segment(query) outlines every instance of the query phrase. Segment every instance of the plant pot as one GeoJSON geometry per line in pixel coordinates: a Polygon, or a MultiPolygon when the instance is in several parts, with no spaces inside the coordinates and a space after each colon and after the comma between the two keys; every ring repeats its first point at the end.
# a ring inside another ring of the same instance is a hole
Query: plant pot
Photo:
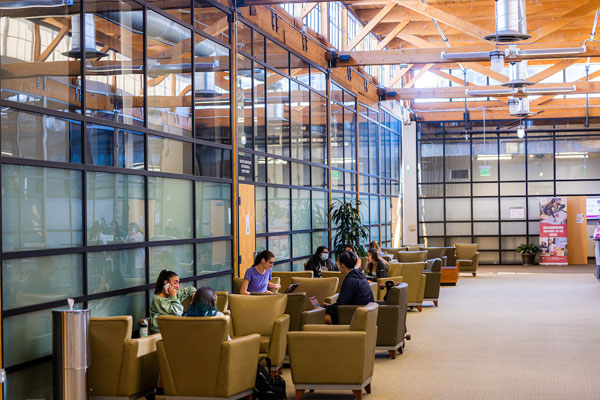
{"type": "Polygon", "coordinates": [[[534,254],[520,254],[522,255],[523,265],[527,266],[528,265],[535,265],[535,259],[536,255],[534,254]]]}

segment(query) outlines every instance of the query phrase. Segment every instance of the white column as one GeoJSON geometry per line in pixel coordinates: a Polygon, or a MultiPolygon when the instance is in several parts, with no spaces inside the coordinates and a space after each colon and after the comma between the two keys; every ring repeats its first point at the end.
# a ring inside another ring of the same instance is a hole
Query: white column
{"type": "Polygon", "coordinates": [[[417,219],[417,156],[416,151],[417,147],[416,134],[416,122],[412,121],[410,125],[403,125],[402,138],[402,149],[403,197],[403,243],[410,244],[418,244],[417,219]]]}

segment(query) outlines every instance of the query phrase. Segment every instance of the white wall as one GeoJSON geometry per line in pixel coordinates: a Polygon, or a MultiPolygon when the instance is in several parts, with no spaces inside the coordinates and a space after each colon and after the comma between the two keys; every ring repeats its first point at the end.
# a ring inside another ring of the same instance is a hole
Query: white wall
{"type": "Polygon", "coordinates": [[[416,142],[416,123],[412,121],[411,125],[404,125],[402,133],[402,149],[403,195],[403,243],[410,244],[418,244],[417,217],[417,165],[416,142]]]}

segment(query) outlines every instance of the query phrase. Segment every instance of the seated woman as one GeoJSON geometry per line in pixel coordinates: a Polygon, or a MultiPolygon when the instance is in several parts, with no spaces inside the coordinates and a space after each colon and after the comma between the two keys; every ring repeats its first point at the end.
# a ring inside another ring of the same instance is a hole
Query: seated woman
{"type": "Polygon", "coordinates": [[[324,246],[319,246],[316,251],[311,257],[308,261],[305,266],[305,270],[309,271],[313,271],[313,277],[318,278],[322,277],[322,271],[340,271],[337,267],[333,262],[329,256],[328,249],[324,246]]]}
{"type": "Polygon", "coordinates": [[[377,242],[378,241],[372,240],[374,241],[370,242],[368,251],[374,250],[380,257],[381,259],[384,255],[384,254],[379,245],[377,242]]]}
{"type": "Polygon", "coordinates": [[[346,244],[344,251],[347,252],[353,253],[356,257],[356,261],[355,268],[361,269],[361,260],[357,253],[352,245],[348,244],[347,246],[346,244]]]}
{"type": "Polygon", "coordinates": [[[370,250],[367,254],[367,279],[371,281],[377,282],[377,278],[384,278],[388,275],[387,271],[387,267],[384,261],[380,258],[378,253],[374,250],[370,250]]]}
{"type": "Polygon", "coordinates": [[[272,283],[271,280],[272,276],[271,271],[274,261],[274,254],[268,250],[264,250],[256,256],[255,260],[251,268],[246,271],[242,285],[241,284],[240,294],[250,295],[252,292],[259,293],[273,293],[280,289],[281,285],[272,283]]]}
{"type": "Polygon", "coordinates": [[[360,270],[355,268],[356,262],[356,255],[351,252],[344,252],[340,258],[340,271],[345,277],[341,287],[339,295],[335,304],[325,306],[327,316],[330,316],[325,321],[339,324],[337,310],[338,305],[365,305],[374,301],[373,293],[367,280],[360,270]]]}
{"type": "Polygon", "coordinates": [[[189,309],[183,313],[183,316],[190,317],[201,317],[220,316],[224,316],[223,312],[218,311],[216,306],[217,296],[211,287],[201,287],[196,291],[189,309]]]}
{"type": "Polygon", "coordinates": [[[155,288],[155,293],[150,308],[150,326],[152,334],[160,332],[157,321],[159,315],[166,315],[181,316],[184,308],[182,303],[185,299],[194,295],[197,290],[192,286],[184,288],[179,288],[179,276],[173,271],[162,270],[158,277],[155,288]]]}

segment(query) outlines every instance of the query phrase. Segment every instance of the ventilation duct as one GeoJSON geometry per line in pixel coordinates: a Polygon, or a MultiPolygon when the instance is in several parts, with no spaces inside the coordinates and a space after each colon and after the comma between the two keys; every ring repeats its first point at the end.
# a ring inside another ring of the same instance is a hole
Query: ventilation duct
{"type": "Polygon", "coordinates": [[[85,52],[86,59],[96,59],[104,57],[108,54],[97,50],[96,49],[96,32],[94,16],[93,14],[86,13],[84,23],[84,33],[85,31],[83,47],[81,43],[80,26],[80,14],[74,14],[71,19],[72,31],[72,45],[71,50],[63,53],[63,55],[71,58],[82,59],[82,46],[85,52]]]}
{"type": "Polygon", "coordinates": [[[509,76],[510,80],[507,82],[502,84],[502,86],[513,87],[521,87],[528,86],[533,84],[533,82],[527,81],[528,75],[528,60],[524,60],[520,62],[511,62],[509,69],[509,76]]]}
{"type": "Polygon", "coordinates": [[[523,98],[516,98],[510,99],[508,103],[510,115],[517,117],[524,117],[531,116],[532,114],[529,109],[529,98],[525,97],[523,98]]]}
{"type": "Polygon", "coordinates": [[[531,36],[527,34],[525,0],[496,0],[496,31],[494,34],[486,35],[484,39],[497,42],[504,43],[519,41],[529,39],[531,36]]]}

